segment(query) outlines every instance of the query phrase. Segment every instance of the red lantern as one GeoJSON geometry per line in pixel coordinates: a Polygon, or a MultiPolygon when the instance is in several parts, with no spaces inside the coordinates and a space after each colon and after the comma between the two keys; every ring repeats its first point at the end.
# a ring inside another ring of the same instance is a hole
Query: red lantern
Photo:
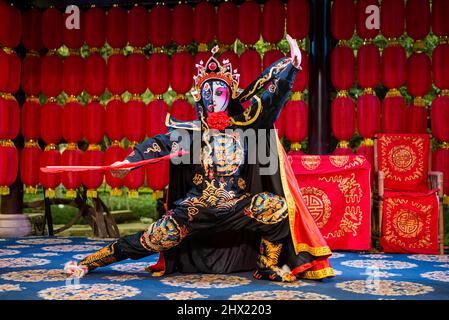
{"type": "Polygon", "coordinates": [[[173,27],[172,32],[172,37],[176,44],[181,46],[185,46],[191,43],[193,39],[193,11],[192,7],[186,4],[177,4],[171,13],[173,18],[172,23],[173,27]]]}
{"type": "Polygon", "coordinates": [[[122,117],[124,136],[131,142],[139,142],[143,140],[146,132],[145,127],[145,109],[146,107],[143,101],[138,97],[134,97],[125,104],[124,108],[123,119],[122,117]]]}
{"type": "Polygon", "coordinates": [[[441,142],[449,142],[449,125],[448,127],[449,119],[449,96],[441,95],[432,101],[430,113],[432,133],[433,136],[441,142]]]}
{"type": "Polygon", "coordinates": [[[385,86],[390,89],[398,88],[404,85],[407,77],[406,68],[407,60],[406,55],[405,48],[399,45],[390,45],[383,49],[382,56],[382,81],[385,86]]]}
{"type": "Polygon", "coordinates": [[[145,119],[146,117],[145,123],[147,124],[146,128],[146,132],[148,137],[152,137],[158,134],[163,134],[167,132],[167,128],[165,124],[165,120],[168,112],[168,106],[164,100],[160,99],[152,100],[146,109],[145,119]]]}
{"type": "Polygon", "coordinates": [[[162,192],[156,192],[164,189],[168,185],[169,181],[169,174],[170,160],[163,160],[156,163],[147,165],[145,168],[148,187],[152,189],[155,195],[155,199],[161,197],[162,192]]]}
{"type": "Polygon", "coordinates": [[[424,53],[413,53],[409,58],[407,64],[407,88],[410,94],[416,97],[422,97],[426,95],[431,89],[432,82],[431,73],[431,62],[429,57],[424,53]]]}
{"type": "Polygon", "coordinates": [[[64,59],[63,70],[63,89],[67,95],[71,96],[75,96],[79,95],[82,91],[84,87],[84,78],[85,80],[84,71],[85,60],[81,56],[77,55],[71,55],[64,59]]]}
{"type": "MultiPolygon", "coordinates": [[[[86,171],[81,173],[82,184],[88,189],[86,194],[88,198],[97,198],[97,193],[96,189],[100,187],[103,181],[103,172],[98,170],[99,171],[86,171]]],[[[82,156],[81,161],[82,165],[89,166],[99,166],[103,165],[103,154],[99,145],[94,144],[90,144],[86,152],[82,156]]]]}
{"type": "Polygon", "coordinates": [[[407,117],[406,103],[404,98],[402,96],[397,90],[393,89],[388,92],[385,98],[382,102],[382,133],[405,133],[407,129],[407,125],[406,121],[407,117]]]}
{"type": "MultiPolygon", "coordinates": [[[[40,184],[44,187],[45,191],[45,197],[50,198],[54,198],[56,195],[55,191],[56,187],[60,184],[61,180],[60,173],[45,173],[39,170],[39,180],[40,184]]],[[[54,144],[46,145],[45,151],[41,153],[40,158],[39,164],[40,168],[48,166],[59,166],[61,163],[61,156],[59,152],[54,144]]]]}
{"type": "MultiPolygon", "coordinates": [[[[139,197],[138,196],[138,188],[142,186],[144,184],[145,176],[145,172],[144,168],[138,168],[136,169],[131,171],[125,176],[124,180],[124,184],[128,189],[128,197],[133,198],[139,197]]],[[[126,149],[126,153],[129,154],[133,151],[134,147],[134,144],[132,144],[126,149]]]]}
{"type": "Polygon", "coordinates": [[[356,11],[355,6],[353,0],[334,0],[332,5],[331,24],[331,31],[334,38],[338,40],[349,40],[353,36],[355,28],[356,18],[356,11]]]}
{"type": "MultiPolygon", "coordinates": [[[[222,63],[223,60],[227,60],[231,63],[233,70],[235,70],[239,68],[239,58],[237,54],[232,51],[231,51],[227,50],[229,51],[224,51],[224,52],[220,54],[219,58],[222,63]]],[[[204,63],[206,62],[205,60],[204,63]]]]}
{"type": "Polygon", "coordinates": [[[215,7],[211,3],[207,2],[201,2],[196,5],[194,10],[193,25],[193,38],[197,43],[202,44],[206,44],[212,41],[215,35],[216,17],[215,7]]]}
{"type": "Polygon", "coordinates": [[[127,33],[128,24],[127,20],[128,18],[127,13],[122,7],[114,6],[108,10],[106,18],[106,39],[109,45],[113,48],[122,48],[126,46],[128,39],[128,31],[127,33]]]}
{"type": "Polygon", "coordinates": [[[24,59],[22,65],[22,83],[21,81],[23,91],[28,95],[36,96],[40,94],[41,88],[41,81],[40,77],[41,61],[40,57],[37,55],[27,55],[24,59]]]}
{"type": "Polygon", "coordinates": [[[13,184],[16,180],[18,171],[18,151],[14,144],[11,140],[0,140],[0,195],[9,195],[9,186],[13,184]]]}
{"type": "Polygon", "coordinates": [[[411,105],[407,109],[407,133],[411,133],[422,134],[427,133],[427,120],[428,116],[426,107],[425,102],[422,98],[415,98],[411,105]]]}
{"type": "Polygon", "coordinates": [[[27,139],[36,140],[40,138],[40,117],[41,107],[38,98],[34,97],[28,97],[22,107],[21,114],[21,119],[22,127],[21,125],[22,135],[27,139]]]}
{"type": "Polygon", "coordinates": [[[386,38],[399,38],[404,33],[405,25],[405,9],[403,0],[383,0],[381,10],[381,17],[380,25],[382,33],[386,38]]]}
{"type": "MultiPolygon", "coordinates": [[[[246,45],[254,45],[260,38],[262,25],[260,5],[255,1],[246,1],[240,5],[239,9],[238,18],[238,37],[241,42],[246,45]]],[[[233,40],[231,36],[229,40],[233,40]]]]}
{"type": "Polygon", "coordinates": [[[309,66],[307,54],[304,50],[301,49],[303,59],[301,65],[302,70],[298,73],[295,80],[293,84],[292,91],[300,91],[300,92],[304,91],[307,86],[308,86],[309,78],[309,66]]]}
{"type": "Polygon", "coordinates": [[[126,80],[129,92],[133,94],[142,94],[146,89],[146,72],[147,60],[142,53],[133,53],[126,57],[126,80]]]}
{"type": "MultiPolygon", "coordinates": [[[[127,154],[125,149],[121,147],[119,141],[115,141],[110,147],[108,147],[104,155],[104,165],[110,165],[115,162],[119,161],[123,161],[127,154]]],[[[112,188],[111,193],[112,196],[121,196],[121,191],[120,189],[123,185],[123,179],[113,177],[110,171],[105,171],[105,177],[106,183],[112,188]]]]}
{"type": "Polygon", "coordinates": [[[432,55],[432,59],[433,77],[435,85],[439,88],[443,90],[449,89],[449,44],[439,44],[434,50],[432,55]]]}
{"type": "Polygon", "coordinates": [[[239,25],[239,12],[237,6],[232,2],[225,2],[219,4],[218,8],[217,17],[217,39],[219,43],[226,46],[234,43],[238,35],[239,25]]]}
{"type": "Polygon", "coordinates": [[[176,119],[184,121],[190,121],[196,119],[196,114],[192,106],[187,100],[183,99],[178,99],[173,102],[173,103],[171,107],[171,115],[176,119]]]}
{"type": "Polygon", "coordinates": [[[42,57],[41,62],[41,89],[44,94],[48,97],[54,97],[60,94],[62,90],[62,84],[63,64],[62,60],[57,56],[50,55],[42,57]]]}
{"type": "Polygon", "coordinates": [[[13,52],[9,55],[10,63],[9,84],[7,87],[7,91],[6,92],[14,93],[18,91],[20,86],[21,80],[21,61],[17,54],[13,52]]]}
{"type": "Polygon", "coordinates": [[[84,107],[82,116],[83,122],[83,135],[87,141],[91,144],[96,144],[100,143],[103,139],[105,131],[105,123],[106,113],[104,107],[97,101],[91,101],[84,107]]]}
{"type": "Polygon", "coordinates": [[[124,109],[125,107],[123,102],[119,96],[115,96],[106,104],[105,132],[108,137],[113,141],[120,141],[124,136],[123,125],[124,109]]]}
{"type": "Polygon", "coordinates": [[[241,66],[240,71],[240,81],[239,86],[242,88],[246,88],[251,82],[257,78],[261,71],[261,67],[262,65],[260,56],[258,52],[252,49],[247,49],[240,57],[239,65],[241,66]]]}
{"type": "Polygon", "coordinates": [[[3,50],[0,49],[0,65],[2,72],[0,76],[0,92],[14,93],[14,92],[18,91],[20,85],[21,79],[21,62],[19,58],[16,53],[12,50],[8,48],[3,48],[3,50]]]}
{"type": "Polygon", "coordinates": [[[23,15],[22,24],[22,42],[27,50],[38,51],[43,48],[42,36],[41,13],[39,9],[35,8],[28,9],[23,15]]]}
{"type": "Polygon", "coordinates": [[[20,127],[20,109],[17,100],[10,94],[0,95],[0,139],[15,139],[19,133],[20,127]]]}
{"type": "Polygon", "coordinates": [[[126,89],[126,75],[128,71],[127,69],[127,59],[124,55],[118,54],[112,54],[108,59],[107,63],[107,67],[106,82],[108,90],[114,95],[119,95],[123,93],[126,89]]]}
{"type": "Polygon", "coordinates": [[[91,96],[96,97],[100,96],[104,92],[106,85],[106,63],[102,56],[97,53],[92,53],[85,61],[85,67],[84,78],[85,89],[91,96]]]}
{"type": "Polygon", "coordinates": [[[0,73],[0,92],[7,92],[7,90],[9,86],[10,68],[11,68],[10,63],[10,57],[9,53],[5,52],[8,50],[3,49],[1,50],[0,51],[0,67],[3,72],[0,73]]]}
{"type": "Polygon", "coordinates": [[[201,64],[202,61],[203,65],[205,64],[207,60],[211,57],[211,53],[207,51],[200,51],[200,47],[199,50],[195,56],[194,61],[196,67],[197,64],[201,64]]]}
{"type": "Polygon", "coordinates": [[[105,11],[101,8],[97,7],[91,7],[86,11],[84,19],[85,24],[84,29],[84,37],[87,44],[92,48],[102,48],[106,40],[106,15],[105,11]]]}
{"type": "Polygon", "coordinates": [[[20,176],[21,180],[26,187],[26,193],[36,193],[39,180],[39,175],[40,169],[39,164],[42,151],[36,141],[30,140],[25,144],[25,148],[21,151],[20,156],[20,176]]]}
{"type": "Polygon", "coordinates": [[[75,19],[72,10],[63,14],[64,21],[63,34],[63,41],[66,46],[70,49],[74,49],[81,48],[85,42],[84,37],[84,32],[83,28],[85,23],[84,22],[84,12],[79,11],[79,16],[77,17],[79,20],[79,28],[77,28],[75,19]]]}
{"type": "Polygon", "coordinates": [[[0,45],[9,48],[14,48],[18,46],[20,42],[22,35],[22,18],[21,13],[19,9],[13,6],[9,6],[4,3],[0,3],[0,45]]]}
{"type": "Polygon", "coordinates": [[[408,35],[415,40],[419,40],[423,39],[427,36],[430,31],[430,6],[428,0],[408,0],[406,4],[406,30],[408,35]]]}
{"type": "Polygon", "coordinates": [[[82,105],[78,101],[69,99],[62,111],[62,134],[64,139],[68,142],[78,142],[83,138],[83,134],[82,129],[85,124],[82,117],[82,105]]]}
{"type": "Polygon", "coordinates": [[[378,84],[380,80],[380,56],[379,49],[373,44],[368,44],[359,48],[357,55],[357,73],[358,81],[359,85],[363,88],[375,88],[378,84]]]}
{"type": "Polygon", "coordinates": [[[449,15],[449,3],[445,0],[432,0],[432,14],[431,18],[432,22],[432,31],[435,35],[440,37],[449,36],[449,25],[447,22],[447,18],[449,15]]]}
{"type": "Polygon", "coordinates": [[[307,0],[289,0],[287,3],[287,33],[295,39],[302,39],[307,37],[309,30],[309,6],[307,0]]]}
{"type": "Polygon", "coordinates": [[[438,149],[433,152],[432,159],[432,168],[433,170],[443,172],[443,191],[446,196],[449,194],[449,147],[446,145],[444,145],[443,148],[438,149]]]}
{"type": "Polygon", "coordinates": [[[148,12],[146,8],[141,6],[137,5],[128,11],[128,29],[127,27],[128,34],[128,40],[130,45],[134,47],[144,47],[148,42],[148,28],[146,28],[148,16],[148,12]]]}
{"type": "Polygon", "coordinates": [[[380,101],[378,97],[374,94],[364,94],[358,98],[357,105],[357,126],[359,134],[364,138],[374,139],[375,134],[380,133],[380,101]]]}
{"type": "Polygon", "coordinates": [[[284,55],[281,51],[277,50],[270,50],[266,52],[263,57],[263,69],[265,69],[267,68],[273,63],[284,57],[284,55]]]}
{"type": "Polygon", "coordinates": [[[172,32],[172,14],[170,9],[166,5],[158,4],[150,10],[148,22],[149,22],[149,38],[151,43],[156,47],[161,47],[169,45],[171,40],[172,32]]]}
{"type": "MultiPolygon", "coordinates": [[[[67,190],[66,193],[66,197],[71,199],[76,198],[76,189],[81,186],[82,180],[82,172],[61,172],[61,181],[64,186],[67,190]]],[[[61,156],[61,165],[77,166],[82,164],[81,159],[82,161],[82,152],[78,148],[77,143],[70,143],[66,149],[63,152],[61,156]]]]}
{"type": "Polygon", "coordinates": [[[171,72],[170,67],[170,60],[167,54],[160,53],[152,53],[146,63],[146,80],[147,86],[151,92],[155,95],[161,95],[165,93],[168,89],[170,84],[170,76],[171,72]]]}
{"type": "Polygon", "coordinates": [[[338,140],[349,141],[355,133],[355,111],[354,104],[353,100],[349,97],[345,96],[339,96],[334,100],[332,101],[331,108],[332,130],[333,134],[338,140]]]}
{"type": "Polygon", "coordinates": [[[300,100],[291,100],[286,103],[284,116],[285,120],[285,137],[292,143],[291,150],[295,151],[299,151],[301,147],[300,142],[307,138],[308,125],[308,109],[307,105],[304,101],[300,100]]]}
{"type": "Polygon", "coordinates": [[[62,46],[63,42],[63,37],[64,23],[63,16],[61,12],[55,8],[47,8],[43,13],[41,18],[42,28],[42,40],[43,44],[47,49],[52,50],[57,49],[62,46]]]}
{"type": "Polygon", "coordinates": [[[174,91],[179,94],[183,94],[187,92],[191,89],[193,83],[194,65],[194,59],[192,55],[188,52],[176,52],[172,57],[171,82],[171,86],[174,91]]]}
{"type": "Polygon", "coordinates": [[[372,13],[377,9],[374,8],[379,8],[378,0],[358,0],[356,3],[356,9],[357,15],[356,22],[357,34],[363,39],[371,39],[375,37],[379,33],[379,29],[375,28],[371,28],[370,22],[375,22],[371,19],[375,19],[376,15],[372,13]],[[366,10],[371,6],[370,10],[366,10]]]}
{"type": "Polygon", "coordinates": [[[41,110],[40,125],[40,130],[42,139],[48,144],[58,144],[62,137],[62,109],[56,102],[50,101],[43,106],[41,110]]]}
{"type": "Polygon", "coordinates": [[[354,83],[354,72],[355,60],[354,55],[352,49],[346,46],[338,46],[332,50],[331,57],[331,78],[333,86],[338,90],[348,90],[354,83]]]}
{"type": "Polygon", "coordinates": [[[285,9],[284,5],[281,0],[267,0],[264,5],[263,10],[263,24],[262,33],[263,39],[267,42],[275,44],[282,40],[284,36],[285,24],[285,9]]]}

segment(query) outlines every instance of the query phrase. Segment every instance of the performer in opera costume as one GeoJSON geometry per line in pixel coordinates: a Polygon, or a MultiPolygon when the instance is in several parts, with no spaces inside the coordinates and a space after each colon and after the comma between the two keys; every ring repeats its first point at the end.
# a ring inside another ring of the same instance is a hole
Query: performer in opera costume
{"type": "MultiPolygon", "coordinates": [[[[195,164],[171,164],[166,214],[142,232],[122,237],[78,263],[70,262],[66,265],[66,273],[81,276],[97,268],[126,259],[139,259],[159,252],[159,261],[146,269],[156,275],[163,275],[175,272],[227,273],[252,270],[255,278],[275,281],[292,282],[299,278],[320,279],[335,276],[328,260],[331,252],[301,197],[298,185],[284,150],[276,135],[273,143],[269,133],[290,94],[292,86],[301,64],[301,52],[295,40],[287,35],[292,56],[283,58],[269,66],[262,74],[243,91],[238,91],[238,75],[227,60],[220,63],[214,56],[216,48],[208,61],[197,66],[199,72],[195,78],[195,89],[192,93],[196,103],[198,120],[189,122],[179,121],[168,115],[167,122],[169,133],[155,136],[135,146],[134,151],[120,164],[165,156],[186,147],[192,163],[195,156],[200,158],[195,164]],[[277,168],[274,174],[265,175],[260,172],[266,165],[257,160],[254,164],[247,161],[251,151],[246,139],[241,139],[240,135],[248,130],[263,131],[267,139],[258,138],[275,157],[277,168]],[[173,138],[172,132],[181,128],[190,135],[192,144],[181,147],[181,142],[173,138]],[[200,152],[193,152],[196,136],[200,152]],[[251,104],[246,108],[241,107],[244,102],[251,104]]],[[[128,171],[122,169],[114,171],[116,176],[124,176],[128,171]]]]}

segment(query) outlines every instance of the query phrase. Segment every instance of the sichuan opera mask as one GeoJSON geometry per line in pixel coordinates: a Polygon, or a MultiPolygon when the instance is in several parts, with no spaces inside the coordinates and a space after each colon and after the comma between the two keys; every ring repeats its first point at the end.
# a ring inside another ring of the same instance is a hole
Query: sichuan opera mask
{"type": "Polygon", "coordinates": [[[233,70],[231,65],[228,60],[223,60],[221,64],[214,56],[218,51],[218,46],[212,49],[212,55],[205,64],[203,61],[196,65],[198,72],[194,78],[195,84],[195,90],[191,93],[202,110],[198,110],[199,114],[207,117],[211,113],[233,112],[235,110],[228,110],[233,100],[238,94],[238,89],[239,75],[236,70],[233,70]]]}
{"type": "Polygon", "coordinates": [[[205,108],[208,114],[215,112],[223,112],[227,111],[230,99],[230,92],[229,88],[225,82],[220,80],[209,80],[204,83],[201,92],[201,97],[205,108]]]}

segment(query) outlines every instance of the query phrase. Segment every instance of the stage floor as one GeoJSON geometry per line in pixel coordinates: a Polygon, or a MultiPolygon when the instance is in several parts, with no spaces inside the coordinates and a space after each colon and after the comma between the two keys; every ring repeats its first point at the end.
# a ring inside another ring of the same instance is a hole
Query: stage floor
{"type": "Polygon", "coordinates": [[[331,259],[331,263],[337,274],[335,278],[322,281],[301,280],[291,284],[276,283],[253,279],[250,272],[223,275],[207,274],[175,274],[163,277],[153,277],[143,268],[156,261],[157,255],[137,261],[129,260],[96,270],[78,282],[67,280],[62,271],[64,263],[72,259],[81,259],[86,255],[99,249],[109,242],[102,239],[63,237],[28,237],[16,239],[0,239],[0,300],[19,299],[55,299],[59,300],[72,299],[78,300],[89,299],[144,299],[148,300],[183,299],[245,300],[258,299],[280,300],[297,299],[317,300],[334,299],[356,300],[367,299],[429,299],[438,300],[449,299],[449,255],[439,256],[387,254],[366,254],[350,252],[335,252],[331,259]]]}

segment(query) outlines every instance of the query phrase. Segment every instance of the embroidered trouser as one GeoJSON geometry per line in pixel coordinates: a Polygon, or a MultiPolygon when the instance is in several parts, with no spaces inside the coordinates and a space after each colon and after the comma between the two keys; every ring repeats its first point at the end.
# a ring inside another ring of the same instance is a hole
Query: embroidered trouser
{"type": "Polygon", "coordinates": [[[281,242],[289,235],[288,212],[286,201],[283,197],[270,193],[265,192],[245,197],[227,208],[222,202],[220,207],[184,206],[180,205],[169,211],[165,216],[151,224],[147,230],[135,234],[122,237],[113,243],[83,260],[80,264],[88,265],[91,270],[97,267],[130,258],[136,260],[171,248],[177,245],[186,237],[201,233],[236,230],[246,230],[258,233],[262,236],[261,252],[259,257],[258,266],[260,270],[269,269],[276,265],[279,255],[276,250],[269,251],[274,244],[278,243],[277,247],[282,246],[281,242]]]}

